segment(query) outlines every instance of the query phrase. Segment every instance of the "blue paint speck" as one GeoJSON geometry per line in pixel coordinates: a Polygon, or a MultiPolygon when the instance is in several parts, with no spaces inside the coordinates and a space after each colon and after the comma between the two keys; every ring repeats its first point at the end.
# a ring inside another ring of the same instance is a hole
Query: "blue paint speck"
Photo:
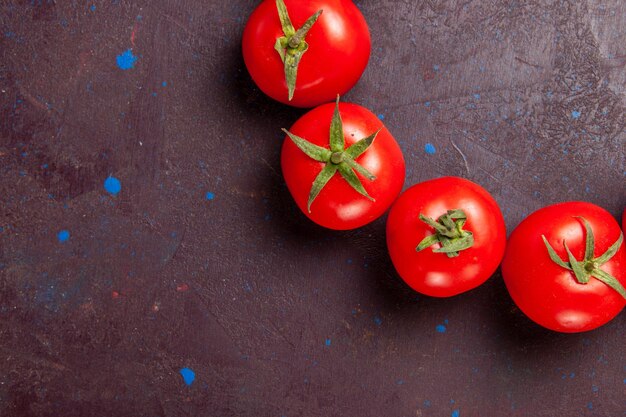
{"type": "Polygon", "coordinates": [[[571,117],[574,119],[579,119],[581,115],[581,112],[577,110],[573,110],[571,113],[571,117]]]}
{"type": "Polygon", "coordinates": [[[325,345],[327,346],[331,346],[331,339],[329,338],[325,340],[325,345]]]}
{"type": "Polygon", "coordinates": [[[444,324],[440,324],[436,326],[436,331],[440,333],[445,333],[446,331],[447,330],[445,325],[444,324]]]}
{"type": "Polygon", "coordinates": [[[587,404],[587,408],[590,410],[594,409],[593,408],[593,404],[592,402],[588,402],[587,404]]]}
{"type": "Polygon", "coordinates": [[[59,242],[63,243],[69,240],[70,236],[70,232],[67,230],[62,230],[58,232],[57,237],[59,242]]]}
{"type": "Polygon", "coordinates": [[[195,373],[192,369],[188,368],[183,368],[179,371],[186,385],[190,385],[194,382],[195,378],[195,373]]]}
{"type": "Polygon", "coordinates": [[[460,410],[457,409],[453,411],[452,410],[451,417],[460,417],[460,410]]]}
{"type": "Polygon", "coordinates": [[[139,57],[133,55],[132,51],[133,50],[129,49],[124,52],[116,57],[116,61],[118,66],[121,70],[128,70],[134,68],[135,63],[139,57]]]}
{"type": "Polygon", "coordinates": [[[424,103],[425,107],[429,107],[431,106],[431,102],[429,101],[427,101],[424,103]]]}
{"type": "Polygon", "coordinates": [[[475,93],[474,95],[473,93],[473,97],[477,100],[478,100],[482,97],[481,96],[479,93],[475,93]]]}
{"type": "Polygon", "coordinates": [[[153,97],[156,97],[157,95],[156,91],[155,93],[154,91],[152,94],[153,97]]]}
{"type": "Polygon", "coordinates": [[[91,5],[90,8],[90,9],[93,13],[96,9],[96,5],[91,5]]]}
{"type": "Polygon", "coordinates": [[[210,200],[209,201],[214,199],[215,198],[215,194],[212,192],[207,192],[205,195],[206,200],[210,200]]]}
{"type": "Polygon", "coordinates": [[[167,81],[163,81],[162,83],[162,87],[166,87],[167,85],[167,81]]]}
{"type": "Polygon", "coordinates": [[[431,401],[429,400],[425,400],[423,403],[424,407],[429,408],[431,405],[431,401]]]}
{"type": "Polygon", "coordinates": [[[379,316],[375,316],[373,320],[374,322],[377,326],[381,326],[383,321],[379,316]]]}
{"type": "Polygon", "coordinates": [[[440,67],[440,66],[436,64],[434,65],[433,66],[434,71],[439,71],[440,67]]]}
{"type": "Polygon", "coordinates": [[[381,113],[382,114],[378,114],[377,116],[381,121],[385,119],[385,115],[381,113]]]}
{"type": "Polygon", "coordinates": [[[106,191],[113,195],[117,195],[121,190],[121,184],[120,180],[114,177],[110,176],[104,182],[104,187],[106,191]]]}
{"type": "Polygon", "coordinates": [[[435,146],[431,143],[427,143],[424,147],[425,152],[430,155],[432,155],[436,153],[436,150],[435,146]]]}

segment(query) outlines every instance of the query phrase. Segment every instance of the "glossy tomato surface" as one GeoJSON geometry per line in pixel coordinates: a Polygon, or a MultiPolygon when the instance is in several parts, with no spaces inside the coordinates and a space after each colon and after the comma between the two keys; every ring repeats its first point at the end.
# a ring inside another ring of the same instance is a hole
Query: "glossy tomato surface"
{"type": "Polygon", "coordinates": [[[313,107],[323,103],[333,101],[338,94],[342,95],[355,85],[366,67],[370,56],[371,44],[368,26],[362,14],[351,0],[284,0],[285,4],[294,27],[298,29],[308,18],[319,10],[323,12],[308,33],[305,39],[309,46],[299,65],[295,92],[291,101],[288,100],[288,92],[283,63],[274,47],[277,39],[284,35],[279,18],[275,0],[264,0],[250,16],[244,31],[242,45],[244,61],[253,80],[264,93],[277,101],[297,107],[313,107]]]}
{"type": "MultiPolygon", "coordinates": [[[[376,115],[363,107],[348,103],[339,103],[339,112],[343,121],[343,129],[346,148],[358,141],[381,129],[371,145],[356,161],[374,175],[376,179],[372,181],[356,173],[366,191],[376,201],[371,201],[357,192],[337,172],[329,181],[311,205],[311,213],[307,208],[308,198],[313,182],[325,165],[308,157],[289,139],[285,138],[281,155],[281,167],[288,188],[298,206],[306,216],[318,224],[331,229],[342,230],[354,229],[369,223],[382,215],[389,207],[401,191],[405,177],[405,164],[401,149],[391,134],[376,115]]],[[[320,106],[310,111],[303,116],[291,127],[290,132],[301,137],[318,146],[329,148],[329,129],[335,106],[331,103],[320,106]]]]}
{"type": "MultiPolygon", "coordinates": [[[[578,216],[584,217],[589,223],[595,238],[594,258],[603,254],[620,237],[620,227],[610,213],[598,206],[584,202],[568,202],[545,207],[528,216],[511,234],[502,266],[503,277],[510,295],[521,310],[531,319],[546,328],[561,332],[579,332],[594,329],[608,322],[622,310],[626,303],[622,296],[604,283],[592,277],[586,285],[578,283],[573,272],[562,267],[553,262],[542,239],[543,234],[563,261],[567,262],[568,256],[563,244],[564,240],[578,261],[584,259],[586,234],[584,224],[578,216]]],[[[616,278],[626,286],[626,250],[623,243],[616,255],[600,268],[616,278]]]]}
{"type": "Polygon", "coordinates": [[[420,293],[436,297],[446,297],[460,294],[476,287],[484,282],[495,272],[504,254],[506,239],[506,231],[503,217],[497,202],[484,188],[470,181],[455,177],[445,177],[419,183],[406,190],[393,205],[387,220],[387,245],[393,263],[398,273],[407,284],[420,293]],[[424,238],[433,234],[434,229],[419,219],[420,213],[435,220],[449,210],[462,209],[468,218],[463,229],[472,232],[474,239],[473,247],[462,250],[457,257],[449,257],[445,254],[432,252],[440,243],[419,252],[415,249],[424,238]]]}

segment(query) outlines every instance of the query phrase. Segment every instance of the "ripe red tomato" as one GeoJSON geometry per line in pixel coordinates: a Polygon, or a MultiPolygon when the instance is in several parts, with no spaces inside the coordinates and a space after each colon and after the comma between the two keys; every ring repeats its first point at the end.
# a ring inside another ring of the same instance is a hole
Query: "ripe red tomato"
{"type": "Polygon", "coordinates": [[[405,176],[405,165],[401,150],[394,138],[375,115],[360,105],[336,102],[317,107],[304,115],[290,129],[282,147],[281,160],[282,171],[288,188],[298,206],[306,216],[320,225],[331,229],[342,230],[354,229],[373,221],[384,213],[401,191],[405,176]]]}
{"type": "Polygon", "coordinates": [[[622,233],[617,222],[607,211],[593,204],[584,202],[568,202],[545,207],[528,216],[511,234],[502,266],[504,280],[513,300],[524,313],[535,322],[549,329],[570,333],[591,330],[605,324],[617,315],[626,304],[626,300],[615,287],[626,285],[626,250],[621,240],[622,233]],[[617,284],[607,285],[607,275],[616,279],[617,284]],[[572,254],[570,258],[566,246],[572,254]]]}
{"type": "Polygon", "coordinates": [[[354,86],[365,69],[370,56],[371,42],[367,24],[362,14],[351,0],[283,0],[292,25],[292,29],[297,30],[305,25],[308,19],[314,18],[317,12],[322,12],[296,48],[287,45],[287,41],[294,36],[289,36],[279,18],[278,7],[282,0],[264,0],[250,16],[244,31],[242,45],[244,61],[253,80],[264,93],[278,101],[298,107],[311,107],[334,100],[337,94],[344,94],[354,86]],[[295,79],[295,90],[290,101],[286,68],[294,68],[298,68],[293,75],[295,79]],[[285,64],[280,56],[288,56],[292,61],[285,64]],[[276,41],[284,37],[282,48],[276,41]]]}
{"type": "Polygon", "coordinates": [[[506,241],[505,223],[498,204],[486,190],[471,181],[455,177],[444,177],[423,182],[413,186],[404,192],[393,205],[387,221],[387,245],[394,266],[404,281],[416,291],[430,296],[445,297],[456,295],[477,287],[488,279],[496,270],[504,253],[506,241]]]}

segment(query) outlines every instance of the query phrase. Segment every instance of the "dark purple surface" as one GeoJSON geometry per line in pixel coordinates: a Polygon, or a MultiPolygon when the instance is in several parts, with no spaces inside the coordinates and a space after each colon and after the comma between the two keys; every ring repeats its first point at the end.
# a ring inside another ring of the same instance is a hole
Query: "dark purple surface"
{"type": "MultiPolygon", "coordinates": [[[[482,287],[456,298],[441,300],[417,296],[396,276],[385,249],[384,218],[358,231],[340,233],[323,230],[308,222],[292,202],[280,175],[281,127],[289,127],[303,112],[269,101],[251,82],[240,55],[240,36],[256,1],[101,1],[3,0],[0,5],[0,411],[1,416],[418,416],[621,416],[626,408],[625,314],[606,326],[587,334],[565,335],[543,330],[526,319],[512,303],[498,274],[482,287]],[[122,191],[114,196],[103,187],[109,175],[121,180],[122,191]],[[186,385],[179,370],[193,369],[196,380],[186,385]]],[[[579,199],[599,204],[617,216],[625,206],[626,4],[622,1],[492,1],[358,1],[371,27],[373,46],[370,64],[358,86],[344,98],[377,112],[403,148],[407,165],[407,185],[444,174],[464,176],[485,186],[501,204],[509,231],[533,210],[554,202],[579,199]]]]}

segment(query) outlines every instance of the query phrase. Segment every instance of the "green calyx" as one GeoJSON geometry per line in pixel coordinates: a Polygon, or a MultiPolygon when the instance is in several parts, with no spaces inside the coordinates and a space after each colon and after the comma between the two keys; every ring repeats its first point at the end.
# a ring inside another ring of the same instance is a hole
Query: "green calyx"
{"type": "Polygon", "coordinates": [[[473,246],[474,240],[472,232],[463,229],[467,219],[465,212],[459,208],[453,210],[449,210],[444,214],[439,217],[436,221],[421,214],[419,216],[420,220],[430,226],[435,230],[435,234],[428,236],[421,241],[416,248],[416,251],[421,251],[435,244],[439,243],[441,247],[432,250],[436,253],[445,253],[449,258],[459,256],[460,251],[467,249],[473,246]]]}
{"type": "Polygon", "coordinates": [[[578,261],[571,252],[565,241],[562,241],[568,256],[568,262],[562,261],[543,234],[542,237],[550,258],[553,262],[562,267],[573,272],[578,283],[583,284],[587,284],[592,277],[601,281],[619,293],[622,297],[626,299],[626,291],[619,281],[614,277],[600,268],[604,264],[610,260],[617,252],[623,241],[623,233],[621,233],[617,241],[612,245],[608,249],[605,253],[596,258],[593,257],[595,246],[594,235],[590,225],[587,220],[582,217],[578,217],[583,223],[585,227],[586,235],[584,260],[578,261]]]}
{"type": "Polygon", "coordinates": [[[298,67],[303,55],[308,49],[308,44],[305,40],[306,35],[322,13],[322,9],[318,11],[310,17],[307,20],[297,31],[291,21],[286,7],[283,0],[276,0],[276,4],[284,36],[277,39],[274,48],[278,53],[284,65],[285,78],[288,86],[289,102],[293,98],[296,82],[298,67]]]}
{"type": "Polygon", "coordinates": [[[326,164],[314,181],[309,195],[307,207],[309,214],[311,210],[311,205],[324,187],[337,172],[342,176],[355,191],[372,201],[375,201],[366,191],[355,171],[371,181],[375,180],[375,176],[355,161],[361,155],[368,149],[382,128],[365,138],[358,141],[346,149],[342,121],[339,111],[339,96],[337,96],[336,104],[330,127],[329,149],[315,145],[302,138],[295,135],[285,129],[282,129],[299,149],[312,159],[326,164]]]}

